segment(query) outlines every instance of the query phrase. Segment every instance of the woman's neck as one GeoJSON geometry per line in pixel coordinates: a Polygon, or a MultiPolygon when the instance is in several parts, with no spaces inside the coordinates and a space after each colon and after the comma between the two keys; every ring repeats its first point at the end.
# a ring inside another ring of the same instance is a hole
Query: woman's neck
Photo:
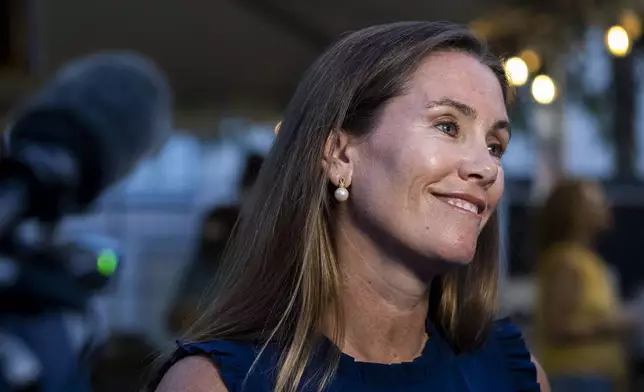
{"type": "Polygon", "coordinates": [[[360,361],[368,362],[393,363],[410,361],[419,356],[427,339],[426,328],[426,320],[428,308],[428,298],[426,293],[416,296],[408,296],[391,288],[382,287],[383,281],[379,281],[377,277],[370,279],[361,274],[357,274],[350,272],[343,272],[344,278],[341,296],[343,300],[342,304],[344,335],[344,340],[340,345],[342,351],[360,361]]]}
{"type": "Polygon", "coordinates": [[[375,247],[370,246],[368,239],[346,230],[336,237],[336,247],[342,282],[340,297],[343,316],[342,325],[344,331],[343,342],[334,342],[347,354],[359,361],[385,363],[395,363],[411,361],[420,355],[427,339],[426,322],[429,303],[429,286],[426,281],[422,281],[411,271],[400,262],[386,259],[375,247]]]}

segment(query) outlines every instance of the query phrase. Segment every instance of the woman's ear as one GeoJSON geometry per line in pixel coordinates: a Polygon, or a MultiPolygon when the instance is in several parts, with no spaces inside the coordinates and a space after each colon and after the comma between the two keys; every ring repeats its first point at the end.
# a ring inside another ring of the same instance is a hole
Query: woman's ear
{"type": "Polygon", "coordinates": [[[326,141],[323,151],[322,163],[323,169],[327,175],[328,179],[337,186],[343,180],[345,186],[349,187],[353,171],[353,163],[347,151],[350,139],[348,134],[343,131],[332,131],[326,141]]]}

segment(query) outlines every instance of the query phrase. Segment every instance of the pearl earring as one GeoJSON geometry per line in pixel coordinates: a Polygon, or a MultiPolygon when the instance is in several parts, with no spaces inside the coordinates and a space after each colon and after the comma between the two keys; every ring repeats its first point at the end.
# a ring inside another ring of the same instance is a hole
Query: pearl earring
{"type": "Polygon", "coordinates": [[[334,196],[337,201],[342,202],[346,201],[348,199],[349,195],[349,191],[346,189],[344,179],[340,178],[338,187],[337,188],[334,193],[334,196]]]}

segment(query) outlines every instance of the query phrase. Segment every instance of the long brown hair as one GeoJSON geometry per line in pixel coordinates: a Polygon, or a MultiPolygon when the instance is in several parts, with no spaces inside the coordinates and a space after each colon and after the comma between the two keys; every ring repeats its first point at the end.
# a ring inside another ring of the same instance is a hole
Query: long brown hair
{"type": "MultiPolygon", "coordinates": [[[[409,81],[421,61],[429,54],[439,51],[460,51],[474,56],[493,71],[502,86],[507,101],[508,85],[503,67],[484,45],[465,28],[450,23],[420,22],[402,22],[368,28],[350,34],[326,51],[306,72],[285,113],[277,138],[262,168],[253,191],[243,209],[225,260],[228,272],[220,285],[223,294],[210,305],[195,326],[193,340],[230,339],[278,345],[281,355],[275,390],[279,392],[294,391],[302,384],[304,370],[315,349],[321,319],[330,312],[337,317],[333,340],[342,342],[342,315],[339,309],[340,276],[332,247],[332,233],[329,225],[335,206],[329,191],[329,183],[321,165],[322,151],[327,138],[339,129],[359,135],[368,134],[386,102],[404,93],[409,81]]],[[[431,319],[442,330],[455,350],[466,351],[480,346],[496,313],[498,237],[497,219],[495,215],[482,231],[473,263],[440,277],[432,285],[431,319]]],[[[337,355],[321,379],[321,388],[332,377],[337,361],[337,355]]]]}

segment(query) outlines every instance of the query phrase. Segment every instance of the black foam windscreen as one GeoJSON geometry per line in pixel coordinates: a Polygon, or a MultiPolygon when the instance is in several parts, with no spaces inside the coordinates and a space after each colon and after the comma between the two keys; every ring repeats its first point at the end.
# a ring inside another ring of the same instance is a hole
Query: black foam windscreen
{"type": "Polygon", "coordinates": [[[80,176],[77,199],[84,204],[92,201],[105,188],[127,175],[139,159],[158,148],[165,142],[171,131],[172,93],[167,79],[161,70],[150,60],[138,54],[126,52],[107,52],[84,57],[63,67],[46,86],[27,101],[14,116],[9,129],[8,150],[10,154],[17,154],[22,149],[34,144],[47,145],[69,151],[79,166],[80,176]]]}

